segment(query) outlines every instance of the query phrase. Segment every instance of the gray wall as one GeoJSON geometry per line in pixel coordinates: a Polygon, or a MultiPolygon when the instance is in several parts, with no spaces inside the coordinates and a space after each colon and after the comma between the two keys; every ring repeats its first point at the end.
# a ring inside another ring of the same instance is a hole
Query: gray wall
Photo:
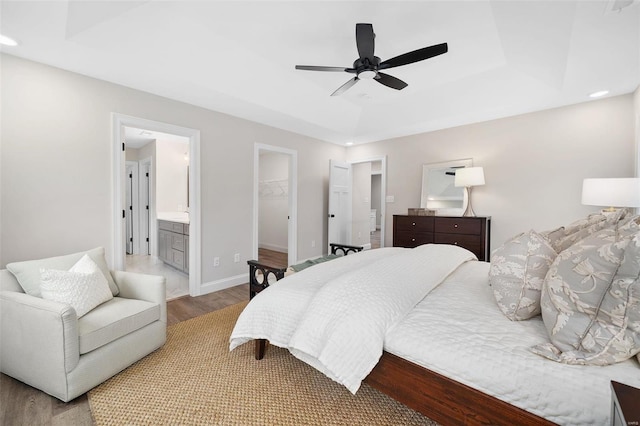
{"type": "Polygon", "coordinates": [[[492,216],[492,248],[496,248],[509,237],[532,228],[542,230],[559,226],[584,216],[599,208],[581,205],[582,179],[590,177],[635,177],[634,106],[631,94],[544,111],[369,144],[350,147],[347,154],[350,161],[386,154],[388,158],[387,194],[395,197],[395,202],[387,204],[386,237],[391,244],[393,214],[407,214],[407,208],[420,206],[422,164],[472,157],[475,165],[484,167],[486,185],[473,188],[473,206],[476,214],[492,216]]]}
{"type": "Polygon", "coordinates": [[[201,130],[202,281],[208,283],[247,273],[246,262],[233,263],[233,253],[240,253],[244,260],[252,253],[252,208],[254,143],[265,143],[298,151],[298,259],[304,259],[320,255],[327,245],[326,230],[329,158],[344,159],[345,149],[339,146],[113,84],[8,55],[1,55],[2,90],[1,169],[1,236],[0,267],[9,262],[59,255],[103,245],[110,255],[113,236],[112,221],[112,166],[111,113],[114,112],[201,130]],[[214,269],[212,259],[220,256],[220,266],[214,269]],[[310,247],[312,239],[317,242],[315,248],[310,247]]]}
{"type": "Polygon", "coordinates": [[[345,148],[306,137],[7,55],[2,55],[1,132],[0,267],[11,261],[40,258],[104,246],[111,254],[112,237],[112,167],[111,112],[115,112],[201,130],[202,283],[219,281],[246,273],[246,264],[233,262],[233,253],[248,257],[252,249],[253,144],[261,142],[298,151],[298,260],[318,256],[327,245],[326,214],[327,210],[329,158],[355,161],[387,154],[387,194],[395,196],[395,203],[387,203],[386,236],[389,246],[392,240],[392,216],[419,205],[422,164],[472,157],[476,165],[484,166],[487,184],[473,190],[473,205],[478,214],[493,216],[493,248],[515,233],[531,228],[544,229],[558,226],[598,209],[580,205],[581,182],[584,177],[611,177],[634,176],[636,168],[635,117],[640,109],[639,94],[615,97],[577,105],[369,144],[345,148]],[[221,257],[220,267],[213,269],[212,257],[221,257]]]}

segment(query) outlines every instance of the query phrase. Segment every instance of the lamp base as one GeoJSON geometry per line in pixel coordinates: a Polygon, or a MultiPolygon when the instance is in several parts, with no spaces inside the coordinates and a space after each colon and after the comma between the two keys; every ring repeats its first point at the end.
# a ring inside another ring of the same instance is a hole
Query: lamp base
{"type": "Polygon", "coordinates": [[[466,194],[467,198],[467,206],[463,214],[463,217],[476,217],[476,215],[472,207],[471,200],[471,187],[465,187],[466,194]]]}

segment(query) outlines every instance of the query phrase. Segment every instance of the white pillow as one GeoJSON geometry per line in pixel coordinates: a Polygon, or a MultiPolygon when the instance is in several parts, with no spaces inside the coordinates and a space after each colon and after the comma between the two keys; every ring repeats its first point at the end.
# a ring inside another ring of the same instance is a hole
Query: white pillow
{"type": "Polygon", "coordinates": [[[97,306],[113,298],[108,282],[97,265],[86,253],[69,271],[63,271],[51,269],[40,269],[41,278],[40,291],[43,299],[51,300],[71,305],[75,310],[79,319],[97,306]]]}

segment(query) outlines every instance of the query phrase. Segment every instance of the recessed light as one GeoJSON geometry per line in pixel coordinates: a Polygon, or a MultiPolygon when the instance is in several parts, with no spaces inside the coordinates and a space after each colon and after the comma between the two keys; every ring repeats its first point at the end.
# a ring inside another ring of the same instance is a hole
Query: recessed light
{"type": "Polygon", "coordinates": [[[19,43],[15,40],[7,36],[0,34],[0,44],[8,46],[17,46],[19,43]]]}
{"type": "Polygon", "coordinates": [[[354,143],[351,141],[347,142],[344,144],[347,146],[352,146],[354,143]]]}
{"type": "Polygon", "coordinates": [[[607,90],[601,90],[603,91],[598,91],[590,94],[589,97],[594,98],[596,98],[604,96],[608,94],[610,92],[607,90]]]}

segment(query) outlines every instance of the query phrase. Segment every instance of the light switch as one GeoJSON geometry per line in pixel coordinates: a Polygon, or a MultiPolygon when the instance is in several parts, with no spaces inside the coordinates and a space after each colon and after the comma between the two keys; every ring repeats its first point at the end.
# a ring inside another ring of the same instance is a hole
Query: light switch
{"type": "Polygon", "coordinates": [[[387,195],[385,199],[387,203],[393,203],[395,201],[395,197],[392,195],[387,195]]]}

